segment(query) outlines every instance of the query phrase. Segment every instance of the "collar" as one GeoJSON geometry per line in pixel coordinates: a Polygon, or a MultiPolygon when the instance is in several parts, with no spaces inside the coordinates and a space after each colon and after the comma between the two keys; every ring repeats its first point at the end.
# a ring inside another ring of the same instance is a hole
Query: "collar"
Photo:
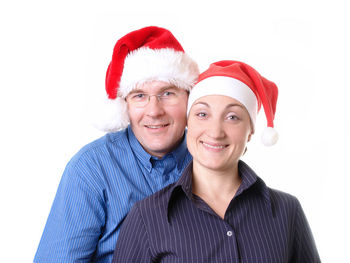
{"type": "Polygon", "coordinates": [[[175,150],[174,148],[174,150],[169,154],[172,154],[176,162],[178,171],[179,172],[183,170],[185,165],[186,165],[184,161],[189,153],[187,147],[186,138],[187,134],[187,130],[185,130],[184,133],[182,140],[175,150]]]}
{"type": "Polygon", "coordinates": [[[192,187],[192,173],[193,161],[191,161],[185,169],[182,174],[178,181],[173,184],[169,190],[166,199],[166,209],[165,213],[168,221],[169,224],[170,222],[170,212],[174,203],[184,194],[189,200],[193,200],[192,187]]]}
{"type": "Polygon", "coordinates": [[[241,176],[242,180],[242,182],[234,197],[235,198],[240,195],[242,194],[249,189],[256,187],[257,191],[260,193],[269,209],[271,213],[273,213],[272,209],[272,205],[270,195],[269,189],[266,185],[264,181],[259,177],[256,174],[246,163],[241,160],[240,160],[238,164],[239,175],[241,176]]]}
{"type": "Polygon", "coordinates": [[[180,143],[177,148],[172,151],[161,158],[156,157],[146,152],[136,137],[132,130],[131,125],[129,125],[127,129],[128,139],[129,137],[130,146],[135,154],[137,158],[147,170],[150,173],[153,167],[154,161],[158,161],[163,160],[167,158],[174,158],[176,163],[176,166],[179,173],[182,169],[184,164],[183,160],[184,160],[188,152],[186,142],[186,130],[185,132],[181,142],[180,143]]]}
{"type": "MultiPolygon", "coordinates": [[[[242,178],[242,182],[233,199],[237,198],[237,196],[241,195],[248,190],[255,188],[261,195],[266,203],[271,214],[273,213],[269,190],[263,180],[259,177],[256,174],[248,165],[241,160],[239,160],[238,166],[239,174],[242,178]]],[[[169,189],[169,193],[167,197],[166,215],[169,223],[170,221],[170,212],[173,205],[176,201],[180,199],[180,196],[184,194],[189,200],[193,201],[192,186],[192,172],[193,162],[191,161],[184,171],[182,175],[176,183],[169,189]]]]}

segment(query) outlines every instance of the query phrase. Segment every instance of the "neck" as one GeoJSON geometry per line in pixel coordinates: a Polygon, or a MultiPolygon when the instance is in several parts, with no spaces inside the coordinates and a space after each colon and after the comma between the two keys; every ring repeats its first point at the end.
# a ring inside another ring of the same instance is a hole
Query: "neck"
{"type": "Polygon", "coordinates": [[[184,138],[184,134],[182,137],[169,148],[163,149],[156,151],[147,150],[143,145],[141,145],[145,151],[151,155],[160,159],[161,159],[167,154],[173,151],[177,148],[179,147],[179,146],[182,142],[184,138]]]}
{"type": "Polygon", "coordinates": [[[241,179],[238,172],[238,162],[233,165],[230,169],[223,171],[211,170],[204,167],[193,161],[193,173],[192,192],[203,199],[219,216],[223,218],[226,210],[230,202],[235,195],[241,183],[241,179]]]}

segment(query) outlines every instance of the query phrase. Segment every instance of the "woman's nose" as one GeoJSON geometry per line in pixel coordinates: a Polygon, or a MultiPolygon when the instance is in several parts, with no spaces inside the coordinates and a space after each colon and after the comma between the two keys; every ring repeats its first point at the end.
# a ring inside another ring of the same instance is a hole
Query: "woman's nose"
{"type": "Polygon", "coordinates": [[[209,124],[208,122],[207,129],[207,135],[213,138],[218,139],[222,138],[226,135],[225,134],[222,123],[218,120],[213,119],[209,124]]]}

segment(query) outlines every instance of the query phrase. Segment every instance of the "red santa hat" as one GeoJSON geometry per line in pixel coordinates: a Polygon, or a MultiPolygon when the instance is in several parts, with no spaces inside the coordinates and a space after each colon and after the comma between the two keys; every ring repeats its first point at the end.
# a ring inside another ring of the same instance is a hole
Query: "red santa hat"
{"type": "Polygon", "coordinates": [[[253,126],[255,126],[256,118],[262,104],[263,106],[267,122],[267,127],[263,133],[262,138],[263,144],[267,146],[275,144],[278,139],[278,135],[274,128],[274,119],[278,94],[277,86],[272,82],[263,77],[252,67],[244,63],[236,61],[225,60],[214,63],[210,65],[209,69],[200,74],[197,83],[191,92],[188,101],[187,113],[189,113],[191,107],[194,102],[201,97],[209,95],[223,95],[231,97],[237,100],[243,104],[247,110],[251,119],[253,126]]]}
{"type": "Polygon", "coordinates": [[[100,119],[96,125],[99,129],[107,132],[116,131],[127,127],[129,121],[125,97],[139,84],[152,81],[164,81],[172,84],[178,87],[189,91],[197,80],[199,74],[199,70],[196,62],[191,59],[184,51],[181,45],[168,29],[151,26],[147,27],[131,32],[118,40],[114,48],[112,58],[107,70],[105,83],[108,99],[101,115],[100,119]]]}

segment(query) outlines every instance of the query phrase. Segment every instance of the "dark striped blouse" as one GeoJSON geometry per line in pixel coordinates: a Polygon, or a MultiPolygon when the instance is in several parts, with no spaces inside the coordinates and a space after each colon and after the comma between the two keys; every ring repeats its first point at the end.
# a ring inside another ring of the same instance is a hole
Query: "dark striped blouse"
{"type": "Polygon", "coordinates": [[[127,217],[123,225],[114,254],[113,262],[187,262],[191,263],[200,262],[251,262],[255,263],[262,262],[274,263],[285,262],[321,262],[308,223],[298,200],[290,195],[267,187],[263,181],[255,174],[253,170],[242,161],[239,161],[239,172],[242,179],[242,183],[235,196],[230,203],[223,220],[200,198],[192,193],[192,165],[188,166],[179,181],[136,204],[127,217]]]}

